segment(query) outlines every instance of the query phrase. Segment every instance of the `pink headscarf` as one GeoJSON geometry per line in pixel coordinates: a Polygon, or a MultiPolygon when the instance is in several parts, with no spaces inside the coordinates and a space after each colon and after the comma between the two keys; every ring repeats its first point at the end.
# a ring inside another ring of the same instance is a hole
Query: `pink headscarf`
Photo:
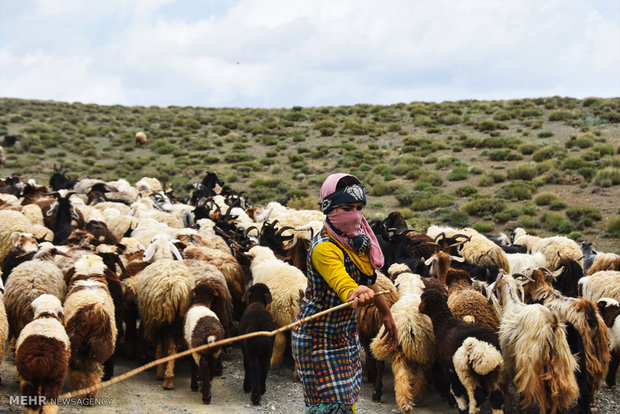
{"type": "MultiPolygon", "coordinates": [[[[371,241],[371,246],[369,251],[370,261],[373,268],[380,269],[384,264],[384,257],[374,233],[370,227],[367,221],[362,214],[360,225],[355,234],[346,234],[353,237],[361,232],[367,236],[371,241]]],[[[336,187],[340,179],[346,176],[353,176],[349,174],[337,173],[327,177],[321,187],[320,192],[320,197],[322,199],[336,191],[336,187]]],[[[325,220],[324,226],[332,237],[337,240],[347,249],[353,251],[349,245],[347,237],[344,237],[337,234],[331,228],[325,220]]],[[[350,212],[352,220],[356,216],[356,212],[350,212]]],[[[347,229],[339,228],[339,230],[348,233],[347,229]]],[[[338,213],[341,215],[344,213],[338,213]]],[[[330,213],[327,214],[329,217],[330,213]]]]}

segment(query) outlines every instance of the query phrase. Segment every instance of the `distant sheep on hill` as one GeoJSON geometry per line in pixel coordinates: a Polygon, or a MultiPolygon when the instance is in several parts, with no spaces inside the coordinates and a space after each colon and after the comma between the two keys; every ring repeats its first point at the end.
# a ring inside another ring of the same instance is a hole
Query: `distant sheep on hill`
{"type": "Polygon", "coordinates": [[[140,146],[144,145],[147,141],[147,137],[145,133],[141,131],[135,134],[135,144],[140,146]]]}

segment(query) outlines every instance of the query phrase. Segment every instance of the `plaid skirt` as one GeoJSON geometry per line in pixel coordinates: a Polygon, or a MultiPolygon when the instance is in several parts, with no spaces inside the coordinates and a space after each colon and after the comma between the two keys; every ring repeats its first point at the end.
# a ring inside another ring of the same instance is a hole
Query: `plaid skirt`
{"type": "Polygon", "coordinates": [[[328,403],[337,403],[351,406],[357,402],[362,379],[361,375],[362,371],[360,353],[360,346],[356,332],[345,337],[335,338],[322,337],[303,330],[293,330],[292,335],[293,354],[303,386],[304,398],[308,412],[312,412],[311,406],[328,403]]]}

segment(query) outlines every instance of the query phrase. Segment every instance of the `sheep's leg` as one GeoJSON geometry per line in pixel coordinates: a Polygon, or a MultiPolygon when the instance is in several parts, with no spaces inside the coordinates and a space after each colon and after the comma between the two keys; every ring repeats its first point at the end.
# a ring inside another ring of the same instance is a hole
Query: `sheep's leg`
{"type": "Polygon", "coordinates": [[[266,358],[262,359],[262,357],[259,361],[261,378],[260,379],[260,383],[261,385],[260,392],[262,396],[266,391],[266,380],[268,375],[269,367],[269,358],[266,358]]]}
{"type": "Polygon", "coordinates": [[[413,395],[411,385],[413,380],[412,373],[403,359],[402,356],[398,355],[393,358],[392,365],[392,369],[394,377],[394,386],[396,402],[401,412],[408,414],[413,412],[413,395]]]}
{"type": "Polygon", "coordinates": [[[492,410],[492,414],[499,414],[503,413],[504,398],[503,393],[499,386],[491,391],[490,398],[490,402],[492,410]]]}
{"type": "MultiPolygon", "coordinates": [[[[155,359],[158,360],[162,358],[164,354],[164,349],[163,340],[159,339],[157,342],[156,346],[155,359]]],[[[158,364],[156,370],[156,379],[159,380],[163,380],[164,376],[164,371],[165,369],[164,364],[158,364]]]]}
{"type": "Polygon", "coordinates": [[[41,412],[44,414],[54,414],[58,412],[58,406],[49,402],[50,399],[57,399],[59,396],[62,389],[62,381],[63,377],[55,381],[47,383],[43,385],[41,391],[41,395],[45,395],[47,402],[42,408],[41,412]]]}
{"type": "Polygon", "coordinates": [[[380,360],[372,358],[371,364],[375,365],[375,378],[372,399],[373,402],[381,402],[383,382],[382,384],[383,375],[385,367],[385,363],[384,360],[380,360]]]}
{"type": "Polygon", "coordinates": [[[423,369],[418,367],[413,373],[413,377],[411,383],[413,397],[413,404],[416,405],[422,403],[426,397],[427,377],[426,373],[423,369]]]}
{"type": "MultiPolygon", "coordinates": [[[[22,396],[28,397],[27,402],[29,403],[33,401],[39,401],[38,398],[39,393],[38,386],[28,381],[20,380],[20,387],[22,396]]],[[[26,404],[24,407],[24,412],[38,412],[40,407],[39,405],[26,404]]]]}
{"type": "Polygon", "coordinates": [[[275,369],[279,368],[282,363],[285,350],[286,350],[286,338],[285,334],[280,332],[276,334],[275,339],[271,361],[271,368],[275,369]]]}
{"type": "Polygon", "coordinates": [[[250,377],[251,370],[250,372],[250,366],[246,350],[244,348],[243,353],[244,377],[243,388],[245,393],[246,393],[250,392],[251,388],[250,377]]]}
{"type": "Polygon", "coordinates": [[[198,367],[192,355],[190,355],[189,358],[191,375],[190,386],[191,391],[198,391],[198,384],[199,378],[198,367]]]}
{"type": "MultiPolygon", "coordinates": [[[[377,375],[375,361],[376,361],[371,352],[369,348],[367,350],[365,346],[364,349],[366,356],[367,379],[368,383],[375,383],[376,375],[377,375]]],[[[374,398],[373,396],[373,400],[374,402],[374,398]]]]}
{"type": "MultiPolygon", "coordinates": [[[[164,390],[170,390],[174,389],[173,381],[174,377],[174,369],[175,361],[174,359],[167,362],[165,369],[163,387],[164,390]]],[[[173,338],[170,337],[168,340],[168,344],[167,355],[170,356],[176,354],[176,344],[173,338]]],[[[205,380],[203,377],[203,383],[205,380]]]]}
{"type": "Polygon", "coordinates": [[[611,359],[609,363],[608,370],[605,381],[606,386],[610,388],[616,386],[616,377],[617,373],[620,363],[620,352],[616,350],[611,352],[611,359]]]}
{"type": "Polygon", "coordinates": [[[249,358],[248,364],[250,380],[251,396],[251,400],[253,405],[259,405],[260,403],[262,386],[261,385],[261,368],[260,364],[258,360],[259,356],[257,355],[253,355],[252,358],[249,358]]]}
{"type": "Polygon", "coordinates": [[[468,413],[468,396],[467,390],[460,380],[456,373],[453,372],[449,374],[450,391],[456,402],[457,406],[459,410],[459,414],[464,414],[468,413]]]}
{"type": "Polygon", "coordinates": [[[109,359],[104,362],[103,366],[104,374],[102,380],[105,381],[111,379],[114,375],[114,355],[115,354],[111,355],[109,359]]]}
{"type": "Polygon", "coordinates": [[[199,368],[200,372],[200,376],[202,380],[202,385],[201,389],[202,393],[202,400],[204,404],[210,404],[212,396],[211,393],[211,382],[212,374],[209,363],[206,357],[202,356],[201,355],[199,368]]]}

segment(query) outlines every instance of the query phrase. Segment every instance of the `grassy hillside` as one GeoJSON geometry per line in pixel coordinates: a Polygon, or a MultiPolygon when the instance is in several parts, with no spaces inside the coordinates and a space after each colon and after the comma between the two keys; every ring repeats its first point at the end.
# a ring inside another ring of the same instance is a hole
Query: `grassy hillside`
{"type": "Polygon", "coordinates": [[[315,208],[318,202],[318,189],[324,178],[332,172],[352,172],[364,182],[370,195],[367,216],[384,218],[392,210],[401,210],[412,227],[424,230],[430,223],[475,227],[495,234],[519,224],[538,235],[564,234],[579,240],[594,241],[600,250],[620,252],[620,99],[587,98],[583,100],[555,97],[498,101],[414,102],[385,106],[361,104],[352,106],[273,109],[176,107],[129,107],[0,98],[0,135],[18,136],[15,146],[5,147],[6,165],[0,168],[0,178],[15,174],[47,184],[55,164],[61,164],[71,178],[126,179],[133,183],[143,176],[156,176],[181,196],[186,195],[185,185],[199,181],[207,170],[216,171],[224,181],[238,191],[243,191],[251,204],[259,205],[274,199],[297,208],[315,208]],[[136,131],[145,131],[149,141],[141,148],[133,144],[136,131]]]}

